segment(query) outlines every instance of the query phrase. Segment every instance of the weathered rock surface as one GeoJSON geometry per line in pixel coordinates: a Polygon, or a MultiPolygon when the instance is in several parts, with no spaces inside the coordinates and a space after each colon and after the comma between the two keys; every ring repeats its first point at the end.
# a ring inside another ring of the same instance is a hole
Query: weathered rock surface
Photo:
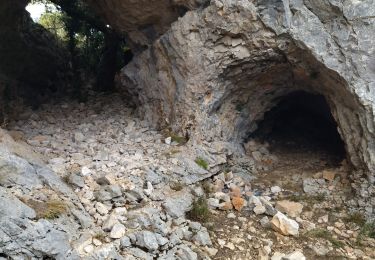
{"type": "Polygon", "coordinates": [[[189,10],[195,9],[205,4],[208,0],[174,0],[170,1],[158,0],[141,0],[137,1],[127,0],[98,0],[100,1],[87,0],[98,12],[103,17],[115,28],[119,31],[127,34],[133,43],[133,48],[138,49],[150,45],[159,37],[167,31],[172,23],[182,16],[189,10]]]}
{"type": "Polygon", "coordinates": [[[209,140],[213,138],[228,140],[240,143],[247,134],[257,128],[257,123],[263,116],[265,112],[275,105],[278,98],[298,90],[322,94],[327,100],[338,126],[352,164],[358,169],[364,169],[372,178],[375,171],[374,114],[375,103],[373,61],[374,45],[369,35],[373,35],[375,31],[371,1],[352,2],[348,1],[340,2],[328,0],[322,1],[318,4],[314,1],[241,1],[217,0],[212,2],[208,7],[191,11],[175,22],[167,32],[154,42],[153,46],[139,55],[122,72],[123,86],[133,94],[142,114],[147,121],[160,126],[170,125],[177,131],[186,132],[194,138],[209,140]]]}
{"type": "Polygon", "coordinates": [[[74,193],[65,183],[43,164],[38,155],[25,145],[14,142],[2,129],[0,132],[0,204],[1,208],[0,219],[0,253],[11,258],[19,259],[28,258],[35,258],[40,259],[44,257],[51,257],[57,259],[78,259],[78,254],[71,246],[71,241],[80,235],[79,226],[75,219],[68,216],[61,216],[61,221],[51,222],[45,219],[35,219],[42,213],[36,213],[48,209],[48,200],[47,196],[55,196],[61,193],[69,199],[64,203],[64,198],[60,198],[62,203],[71,208],[72,212],[75,211],[77,219],[86,219],[86,227],[91,226],[90,218],[80,204],[78,198],[74,193]],[[42,208],[37,207],[37,203],[31,203],[27,205],[28,198],[38,198],[46,200],[39,203],[44,204],[42,208]]]}
{"type": "Polygon", "coordinates": [[[299,232],[299,224],[295,221],[291,219],[290,219],[280,212],[278,212],[273,218],[270,223],[271,223],[272,228],[276,231],[282,233],[280,234],[287,235],[298,236],[299,232]]]}

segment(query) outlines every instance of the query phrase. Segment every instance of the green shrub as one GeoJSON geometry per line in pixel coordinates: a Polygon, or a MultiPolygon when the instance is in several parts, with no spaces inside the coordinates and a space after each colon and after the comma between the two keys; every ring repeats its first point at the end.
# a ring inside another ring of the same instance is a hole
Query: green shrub
{"type": "Polygon", "coordinates": [[[187,218],[194,221],[205,222],[207,222],[209,219],[211,215],[211,213],[208,206],[207,201],[205,197],[200,197],[194,201],[192,205],[192,209],[188,212],[187,213],[187,218]]]}

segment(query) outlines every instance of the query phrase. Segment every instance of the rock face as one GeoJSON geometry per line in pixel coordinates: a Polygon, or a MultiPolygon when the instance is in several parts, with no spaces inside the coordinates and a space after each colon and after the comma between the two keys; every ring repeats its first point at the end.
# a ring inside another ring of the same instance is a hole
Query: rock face
{"type": "MultiPolygon", "coordinates": [[[[293,92],[300,90],[321,94],[326,98],[337,124],[351,162],[356,169],[366,171],[371,179],[375,170],[375,132],[374,121],[375,99],[374,46],[372,36],[375,32],[374,11],[370,0],[357,2],[347,1],[339,2],[330,0],[318,1],[248,1],[214,0],[207,7],[190,11],[171,25],[170,29],[153,43],[152,47],[140,54],[122,72],[122,84],[133,96],[146,120],[158,126],[172,126],[175,131],[180,131],[198,139],[212,140],[222,139],[240,144],[248,134],[255,130],[264,113],[277,104],[277,100],[293,92]]],[[[159,34],[165,30],[156,30],[159,34]]]]}
{"type": "Polygon", "coordinates": [[[209,0],[173,0],[169,1],[161,0],[140,0],[136,1],[130,0],[87,0],[98,12],[106,20],[119,31],[127,34],[132,43],[133,51],[138,49],[139,50],[150,45],[158,38],[168,30],[172,22],[178,19],[178,17],[182,16],[189,10],[195,9],[205,4],[209,0]]]}
{"type": "Polygon", "coordinates": [[[16,259],[28,258],[39,259],[47,257],[57,259],[79,259],[76,251],[69,244],[80,235],[79,229],[80,225],[73,216],[63,215],[57,220],[52,221],[46,220],[47,216],[40,216],[42,211],[49,211],[48,204],[52,197],[59,198],[61,204],[66,206],[78,220],[86,220],[86,227],[90,227],[93,223],[83,208],[74,192],[53,172],[46,167],[36,153],[23,144],[16,143],[4,131],[0,129],[0,205],[1,209],[0,218],[0,255],[16,259]]]}

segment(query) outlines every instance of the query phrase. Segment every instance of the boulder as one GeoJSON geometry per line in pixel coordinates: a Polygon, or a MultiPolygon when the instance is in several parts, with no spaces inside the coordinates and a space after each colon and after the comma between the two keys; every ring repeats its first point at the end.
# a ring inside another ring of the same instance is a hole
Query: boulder
{"type": "Polygon", "coordinates": [[[284,235],[298,236],[299,234],[299,224],[295,221],[291,219],[290,219],[282,213],[278,212],[272,219],[270,223],[271,223],[271,227],[276,231],[284,235]]]}

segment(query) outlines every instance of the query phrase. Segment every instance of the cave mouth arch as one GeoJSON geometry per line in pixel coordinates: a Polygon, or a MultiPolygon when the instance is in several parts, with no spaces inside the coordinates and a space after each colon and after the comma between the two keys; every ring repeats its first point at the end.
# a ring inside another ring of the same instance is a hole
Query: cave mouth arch
{"type": "Polygon", "coordinates": [[[295,91],[278,99],[275,106],[265,113],[263,119],[258,122],[258,127],[254,132],[250,134],[249,138],[269,143],[271,152],[282,153],[319,153],[328,160],[332,164],[338,164],[346,158],[346,151],[344,142],[338,132],[338,126],[331,112],[330,107],[323,95],[302,91],[295,91]]]}

